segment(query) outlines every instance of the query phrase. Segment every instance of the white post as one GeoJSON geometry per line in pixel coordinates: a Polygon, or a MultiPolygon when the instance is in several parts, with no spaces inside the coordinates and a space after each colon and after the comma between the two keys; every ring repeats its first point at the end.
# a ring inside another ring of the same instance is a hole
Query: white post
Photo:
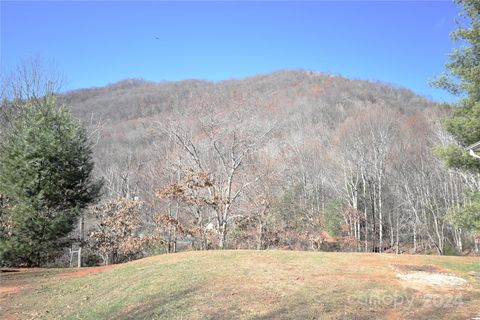
{"type": "Polygon", "coordinates": [[[79,222],[79,239],[80,241],[78,250],[77,255],[77,266],[78,268],[82,267],[82,249],[84,237],[83,235],[84,225],[84,216],[82,211],[79,222]]]}

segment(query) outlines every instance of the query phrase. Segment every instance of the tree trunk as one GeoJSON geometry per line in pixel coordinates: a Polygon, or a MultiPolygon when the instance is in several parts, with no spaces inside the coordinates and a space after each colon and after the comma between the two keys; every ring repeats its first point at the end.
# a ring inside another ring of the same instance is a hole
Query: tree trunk
{"type": "Polygon", "coordinates": [[[362,175],[363,190],[364,206],[364,225],[365,223],[364,230],[364,240],[365,252],[368,252],[368,221],[367,208],[366,187],[366,180],[363,174],[362,175]]]}
{"type": "Polygon", "coordinates": [[[417,251],[417,220],[416,217],[414,222],[413,229],[413,239],[414,245],[413,252],[416,253],[417,251]]]}
{"type": "Polygon", "coordinates": [[[462,233],[462,229],[456,229],[455,227],[454,233],[456,242],[456,246],[459,252],[462,253],[463,251],[462,233]]]}
{"type": "MultiPolygon", "coordinates": [[[[378,194],[378,205],[379,225],[379,252],[383,252],[383,226],[384,228],[383,221],[382,202],[382,190],[381,185],[379,185],[378,194]]],[[[381,180],[380,179],[379,184],[381,184],[381,180]]]]}
{"type": "Polygon", "coordinates": [[[264,246],[265,238],[265,227],[263,221],[260,221],[259,232],[259,240],[257,246],[257,250],[261,250],[265,249],[265,244],[264,246]]]}
{"type": "Polygon", "coordinates": [[[220,232],[219,247],[220,249],[224,249],[226,246],[226,241],[227,225],[226,220],[223,220],[220,228],[220,232]]]}
{"type": "Polygon", "coordinates": [[[399,220],[399,216],[397,213],[396,224],[396,244],[395,242],[396,250],[396,254],[398,254],[400,253],[399,244],[399,233],[400,229],[399,220]]]}
{"type": "Polygon", "coordinates": [[[372,213],[373,232],[371,239],[372,237],[372,242],[373,248],[372,246],[373,251],[375,251],[376,245],[376,238],[377,234],[376,229],[376,221],[375,202],[375,186],[373,186],[373,191],[371,188],[371,194],[370,199],[371,197],[372,213]]]}
{"type": "Polygon", "coordinates": [[[395,236],[394,232],[394,228],[392,216],[391,210],[389,210],[388,213],[388,220],[390,232],[389,231],[390,239],[390,247],[393,247],[395,242],[394,238],[395,236]]]}

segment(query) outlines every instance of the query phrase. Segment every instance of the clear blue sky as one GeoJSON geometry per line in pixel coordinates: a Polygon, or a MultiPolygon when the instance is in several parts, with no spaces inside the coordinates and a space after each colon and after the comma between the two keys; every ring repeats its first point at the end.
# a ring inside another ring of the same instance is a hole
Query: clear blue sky
{"type": "Polygon", "coordinates": [[[34,55],[56,63],[69,79],[68,89],[99,86],[129,78],[142,78],[155,81],[199,78],[213,80],[238,78],[281,69],[305,69],[339,74],[352,78],[378,80],[402,86],[438,101],[443,100],[451,101],[452,97],[440,90],[429,88],[428,80],[443,71],[447,56],[454,46],[448,34],[455,29],[454,20],[460,9],[450,1],[426,2],[233,2],[186,2],[180,3],[158,2],[11,2],[1,1],[1,71],[9,70],[23,58],[34,55]]]}

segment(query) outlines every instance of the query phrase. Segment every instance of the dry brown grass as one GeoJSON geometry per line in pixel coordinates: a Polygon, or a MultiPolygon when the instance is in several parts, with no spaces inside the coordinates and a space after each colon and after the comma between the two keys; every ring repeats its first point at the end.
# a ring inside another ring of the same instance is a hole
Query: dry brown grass
{"type": "MultiPolygon", "coordinates": [[[[40,270],[24,273],[22,281],[31,279],[22,291],[10,295],[2,301],[2,312],[16,319],[33,318],[54,319],[58,318],[103,319],[107,318],[126,319],[140,318],[157,319],[382,319],[468,319],[480,312],[480,283],[468,275],[468,271],[480,271],[480,260],[474,257],[445,257],[378,254],[296,252],[288,251],[209,251],[205,252],[192,252],[152,257],[129,263],[99,272],[71,277],[54,270],[40,270]],[[423,271],[453,274],[468,280],[467,286],[451,288],[407,284],[396,276],[400,272],[423,271]]],[[[13,286],[20,275],[10,277],[9,283],[13,286]]]]}

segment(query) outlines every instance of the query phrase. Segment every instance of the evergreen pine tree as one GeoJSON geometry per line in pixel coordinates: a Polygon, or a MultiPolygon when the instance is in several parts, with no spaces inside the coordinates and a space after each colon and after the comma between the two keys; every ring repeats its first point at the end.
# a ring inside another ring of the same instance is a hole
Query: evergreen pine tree
{"type": "MultiPolygon", "coordinates": [[[[453,145],[437,149],[439,154],[449,167],[465,170],[480,175],[480,160],[469,155],[464,148],[480,140],[480,0],[458,0],[456,1],[463,8],[457,23],[459,28],[452,33],[453,40],[460,43],[461,47],[454,50],[446,66],[447,72],[435,81],[434,85],[460,97],[455,107],[453,116],[445,121],[446,128],[457,140],[461,146],[453,145]]],[[[470,203],[461,209],[457,209],[449,211],[449,220],[457,226],[471,229],[480,234],[480,215],[478,211],[480,207],[480,194],[478,191],[472,195],[470,203]]]]}
{"type": "Polygon", "coordinates": [[[80,212],[99,197],[102,182],[94,180],[92,173],[94,166],[92,159],[92,147],[88,140],[86,131],[79,122],[74,119],[66,106],[57,106],[54,97],[49,97],[42,106],[25,105],[19,112],[10,130],[4,134],[0,143],[0,194],[3,200],[0,210],[0,264],[37,266],[52,258],[52,256],[67,245],[68,241],[66,237],[74,228],[80,212]]]}

